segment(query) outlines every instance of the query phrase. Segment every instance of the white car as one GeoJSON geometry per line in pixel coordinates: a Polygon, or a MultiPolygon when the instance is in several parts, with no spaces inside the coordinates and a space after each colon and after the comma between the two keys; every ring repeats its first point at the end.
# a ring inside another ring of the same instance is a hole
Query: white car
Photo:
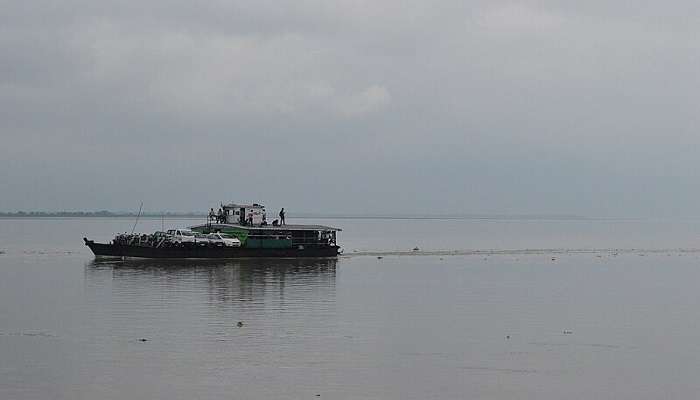
{"type": "Polygon", "coordinates": [[[216,244],[222,244],[228,247],[240,247],[241,243],[239,239],[224,233],[216,233],[210,233],[207,237],[211,243],[216,244]]]}
{"type": "Polygon", "coordinates": [[[172,241],[176,243],[190,243],[195,242],[195,232],[187,229],[171,229],[166,232],[172,237],[172,241]]]}
{"type": "Polygon", "coordinates": [[[209,239],[208,235],[202,233],[196,232],[194,232],[195,238],[195,242],[198,244],[206,246],[206,245],[211,244],[216,244],[210,239],[209,239]]]}

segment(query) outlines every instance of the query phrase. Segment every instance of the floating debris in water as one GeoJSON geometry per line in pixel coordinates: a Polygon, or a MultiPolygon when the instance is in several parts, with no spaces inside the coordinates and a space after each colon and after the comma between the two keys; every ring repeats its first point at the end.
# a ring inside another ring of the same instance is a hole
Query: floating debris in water
{"type": "Polygon", "coordinates": [[[383,259],[383,257],[381,256],[377,256],[377,259],[383,259]]]}
{"type": "Polygon", "coordinates": [[[139,342],[145,342],[149,340],[145,338],[141,338],[137,340],[141,341],[139,342]]]}
{"type": "Polygon", "coordinates": [[[556,257],[552,257],[551,260],[551,261],[555,261],[558,259],[556,257]]]}
{"type": "Polygon", "coordinates": [[[39,337],[52,338],[57,336],[53,334],[48,332],[38,331],[31,331],[13,332],[15,333],[7,332],[1,332],[0,330],[0,336],[18,336],[35,337],[39,337]]]}
{"type": "MultiPolygon", "coordinates": [[[[372,251],[356,250],[348,251],[348,256],[369,256],[374,257],[381,256],[385,257],[390,256],[405,256],[409,255],[420,256],[434,256],[438,257],[461,256],[490,257],[503,256],[514,256],[516,261],[522,261],[522,256],[540,255],[547,259],[559,261],[559,258],[574,256],[580,254],[589,254],[593,256],[602,258],[622,256],[632,254],[632,255],[649,256],[653,254],[658,254],[662,255],[668,253],[670,249],[648,249],[644,250],[636,249],[583,249],[579,248],[565,249],[554,248],[532,249],[463,249],[441,250],[426,250],[415,247],[413,249],[401,250],[376,250],[372,251]]],[[[673,249],[672,255],[683,256],[694,256],[700,258],[700,248],[695,249],[673,249]]]]}
{"type": "Polygon", "coordinates": [[[566,335],[570,334],[573,334],[573,331],[571,330],[565,330],[564,329],[563,334],[568,334],[566,335]]]}
{"type": "Polygon", "coordinates": [[[510,339],[512,337],[510,335],[506,335],[506,339],[510,339]]]}
{"type": "Polygon", "coordinates": [[[239,328],[244,326],[243,322],[242,321],[238,321],[237,325],[239,328]]]}

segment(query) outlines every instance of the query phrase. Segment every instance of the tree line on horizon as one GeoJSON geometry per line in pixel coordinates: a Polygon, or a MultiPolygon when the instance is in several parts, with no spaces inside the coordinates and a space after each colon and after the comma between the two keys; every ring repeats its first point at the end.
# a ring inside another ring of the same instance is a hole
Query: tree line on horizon
{"type": "MultiPolygon", "coordinates": [[[[138,214],[134,212],[115,212],[104,210],[100,210],[98,211],[27,211],[5,212],[0,212],[0,217],[85,217],[136,217],[138,214]]],[[[140,217],[200,217],[205,216],[207,214],[191,212],[143,212],[140,217]]]]}

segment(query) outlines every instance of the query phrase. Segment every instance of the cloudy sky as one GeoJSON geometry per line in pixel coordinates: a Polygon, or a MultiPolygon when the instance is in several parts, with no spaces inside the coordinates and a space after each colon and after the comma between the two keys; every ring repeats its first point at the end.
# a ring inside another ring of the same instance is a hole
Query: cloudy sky
{"type": "Polygon", "coordinates": [[[334,0],[181,1],[0,0],[0,210],[134,209],[142,199],[149,210],[204,210],[222,200],[255,201],[292,210],[355,213],[535,213],[598,216],[700,216],[700,3],[696,1],[647,2],[631,1],[496,1],[334,0]]]}

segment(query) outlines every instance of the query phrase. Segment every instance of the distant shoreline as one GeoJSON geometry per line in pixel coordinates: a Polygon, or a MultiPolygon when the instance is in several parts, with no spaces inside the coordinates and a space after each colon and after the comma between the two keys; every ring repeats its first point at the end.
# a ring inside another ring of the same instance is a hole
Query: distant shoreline
{"type": "MultiPolygon", "coordinates": [[[[138,213],[126,212],[123,213],[106,211],[86,212],[79,211],[71,212],[25,212],[22,211],[18,212],[0,212],[0,218],[10,219],[23,218],[136,218],[138,213]]],[[[169,212],[157,213],[149,212],[140,214],[140,218],[160,218],[164,217],[169,218],[206,218],[207,214],[187,213],[177,213],[169,212]]]]}
{"type": "MultiPolygon", "coordinates": [[[[329,214],[317,214],[305,212],[293,213],[288,213],[288,218],[313,219],[335,219],[400,220],[504,220],[540,221],[546,220],[555,221],[569,221],[573,220],[582,221],[628,220],[638,220],[638,218],[622,218],[588,217],[573,215],[500,215],[495,214],[489,215],[465,214],[423,215],[395,214],[391,215],[329,214]]],[[[40,219],[45,218],[49,219],[74,218],[136,218],[138,213],[130,212],[116,212],[104,211],[68,211],[54,212],[38,211],[0,212],[0,219],[40,219]]],[[[203,213],[153,212],[141,213],[140,218],[147,219],[206,219],[208,215],[203,213]]]]}

